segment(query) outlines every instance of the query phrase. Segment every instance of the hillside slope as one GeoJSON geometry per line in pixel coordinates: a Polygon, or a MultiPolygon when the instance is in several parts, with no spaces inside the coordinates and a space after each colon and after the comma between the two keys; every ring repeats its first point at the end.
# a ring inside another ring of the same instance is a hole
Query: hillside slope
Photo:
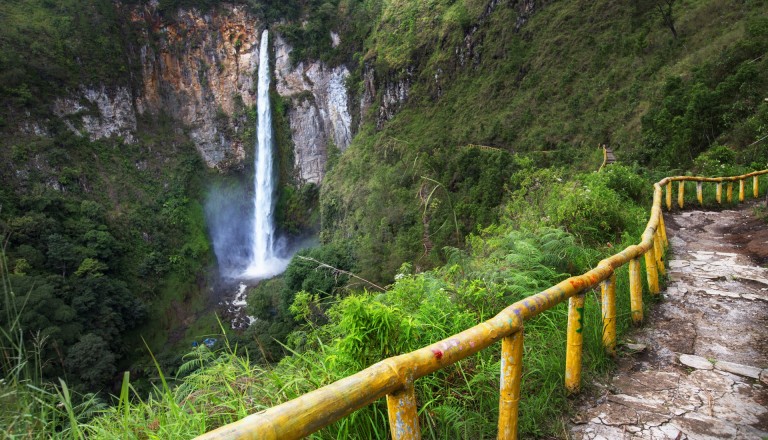
{"type": "Polygon", "coordinates": [[[460,245],[467,233],[496,221],[498,203],[505,192],[519,189],[508,178],[515,167],[507,154],[526,153],[539,166],[561,165],[570,170],[596,169],[601,160],[599,145],[609,144],[622,162],[661,169],[690,169],[699,154],[720,143],[737,151],[738,163],[764,165],[768,160],[768,143],[759,140],[768,133],[768,80],[761,73],[768,65],[768,15],[763,2],[672,2],[670,27],[658,8],[665,2],[545,2],[453,1],[411,2],[391,0],[375,4],[381,9],[366,40],[358,77],[360,89],[376,98],[352,147],[330,173],[321,193],[323,241],[351,241],[360,262],[359,271],[376,280],[389,280],[403,260],[427,267],[438,262],[443,245],[460,245]],[[469,150],[468,144],[490,145],[493,149],[469,150]]]}

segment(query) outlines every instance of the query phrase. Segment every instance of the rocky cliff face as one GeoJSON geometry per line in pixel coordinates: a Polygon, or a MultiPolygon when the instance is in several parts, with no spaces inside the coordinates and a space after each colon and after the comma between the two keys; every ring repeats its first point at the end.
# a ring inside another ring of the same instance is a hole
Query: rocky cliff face
{"type": "Polygon", "coordinates": [[[84,86],[67,96],[53,101],[53,113],[62,119],[69,129],[92,140],[120,136],[128,143],[136,142],[137,119],[143,115],[151,118],[164,113],[178,121],[179,129],[186,129],[208,167],[224,168],[241,163],[249,146],[243,145],[242,136],[247,124],[246,109],[255,103],[255,73],[258,68],[260,23],[242,7],[224,4],[205,14],[195,9],[179,9],[172,21],[164,20],[159,13],[157,1],[134,7],[115,4],[128,19],[136,34],[130,58],[139,64],[137,71],[142,75],[132,81],[133,90],[128,87],[84,86]]]}
{"type": "Polygon", "coordinates": [[[60,117],[68,128],[74,132],[88,135],[91,141],[121,135],[126,143],[134,143],[137,120],[133,105],[132,96],[128,88],[124,87],[109,89],[104,86],[96,87],[82,87],[78,94],[69,97],[56,99],[53,104],[53,111],[56,116],[60,117]]]}
{"type": "MultiPolygon", "coordinates": [[[[123,11],[138,34],[134,57],[139,64],[140,79],[134,80],[134,88],[85,87],[54,102],[54,111],[72,131],[97,139],[120,136],[128,143],[136,142],[137,119],[142,116],[153,117],[164,112],[178,121],[180,129],[186,129],[208,167],[223,169],[241,164],[252,146],[243,144],[244,131],[249,128],[246,110],[255,104],[261,23],[243,7],[223,4],[205,15],[196,9],[179,9],[172,21],[164,20],[158,12],[156,1],[146,5],[128,8],[123,11]]],[[[352,130],[348,94],[344,83],[350,72],[344,65],[332,68],[320,62],[302,62],[293,67],[289,60],[291,48],[278,34],[272,43],[275,53],[274,80],[278,93],[288,99],[296,172],[301,181],[319,183],[324,175],[329,143],[344,151],[351,142],[352,130]]]]}
{"type": "Polygon", "coordinates": [[[158,14],[152,4],[130,11],[131,20],[140,31],[139,59],[142,75],[142,87],[136,95],[136,111],[141,114],[167,112],[189,129],[189,134],[209,167],[224,167],[244,160],[246,148],[238,135],[244,131],[247,120],[243,109],[254,104],[256,88],[254,75],[258,67],[260,29],[262,25],[241,6],[222,5],[210,13],[202,14],[194,9],[188,10],[180,9],[173,23],[164,22],[158,14]]]}
{"type": "Polygon", "coordinates": [[[277,36],[275,43],[275,80],[278,93],[290,101],[289,118],[294,144],[295,167],[301,180],[307,182],[319,183],[324,175],[329,143],[334,145],[343,152],[350,144],[352,137],[351,119],[348,95],[345,85],[349,72],[345,65],[331,68],[320,62],[301,62],[295,66],[291,66],[290,57],[291,48],[283,38],[277,36]]]}

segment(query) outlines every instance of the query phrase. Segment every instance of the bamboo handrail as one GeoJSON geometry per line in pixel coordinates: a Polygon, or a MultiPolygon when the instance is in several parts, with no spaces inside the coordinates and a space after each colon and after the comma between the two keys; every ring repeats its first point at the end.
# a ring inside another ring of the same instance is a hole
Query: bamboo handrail
{"type": "MultiPolygon", "coordinates": [[[[632,319],[636,324],[642,321],[642,290],[639,259],[644,256],[650,293],[659,294],[658,274],[664,274],[663,250],[668,245],[662,212],[663,186],[667,188],[666,203],[668,210],[672,207],[672,182],[680,182],[679,193],[683,194],[685,181],[718,183],[718,203],[722,183],[741,181],[753,176],[753,196],[758,197],[758,177],[768,173],[768,169],[739,176],[712,178],[685,176],[668,177],[654,184],[653,201],[650,217],[640,242],[599,262],[597,266],[584,274],[569,278],[541,292],[514,303],[489,320],[426,347],[381,361],[355,374],[281,404],[199,436],[198,440],[227,439],[297,439],[308,435],[383,397],[387,398],[390,426],[393,439],[420,439],[416,402],[413,384],[415,380],[468,357],[502,339],[499,439],[516,439],[522,365],[523,322],[569,299],[565,386],[569,392],[577,392],[580,387],[583,314],[583,291],[603,283],[603,342],[608,354],[615,354],[615,269],[629,263],[630,292],[632,319]]],[[[679,206],[683,207],[683,197],[679,196],[679,206]]],[[[740,202],[744,192],[740,185],[740,202]]]]}

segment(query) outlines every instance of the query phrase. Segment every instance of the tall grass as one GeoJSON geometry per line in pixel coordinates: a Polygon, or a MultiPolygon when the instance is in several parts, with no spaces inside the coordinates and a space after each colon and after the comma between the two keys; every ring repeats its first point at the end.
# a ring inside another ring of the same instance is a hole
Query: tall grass
{"type": "Polygon", "coordinates": [[[2,325],[0,325],[0,425],[2,429],[0,437],[10,439],[55,438],[84,438],[80,424],[102,406],[94,394],[80,395],[71,391],[63,380],[59,380],[59,384],[46,383],[42,376],[43,363],[41,353],[47,339],[38,333],[30,334],[24,330],[20,320],[26,302],[27,296],[15,293],[9,274],[7,260],[4,247],[0,247],[0,280],[2,295],[2,325]]]}
{"type": "MultiPolygon", "coordinates": [[[[142,400],[125,378],[118,403],[81,428],[88,438],[187,438],[236,420],[345,377],[385,357],[413,350],[447,337],[492,316],[508,304],[543,289],[568,276],[566,261],[581,263],[570,270],[582,271],[604,255],[578,243],[575,237],[559,229],[517,230],[508,224],[489,229],[472,239],[468,250],[449,249],[449,263],[441,269],[421,274],[403,274],[387,293],[362,292],[338,299],[326,313],[329,323],[321,327],[309,323],[291,336],[290,355],[274,366],[255,365],[227,345],[215,352],[201,346],[187,355],[185,364],[180,368],[181,384],[172,389],[158,368],[160,383],[148,399],[142,400]]],[[[496,434],[500,362],[499,347],[493,347],[415,382],[420,421],[424,438],[493,438],[496,434]]],[[[558,435],[564,428],[569,403],[562,385],[564,367],[566,308],[564,304],[526,323],[525,349],[520,428],[523,437],[558,435]]],[[[311,438],[386,438],[389,434],[385,404],[381,400],[312,435],[311,438]]],[[[610,367],[601,345],[598,299],[590,292],[587,310],[588,327],[585,356],[586,376],[605,373],[610,367]]],[[[628,300],[619,294],[620,323],[629,321],[628,300]]]]}
{"type": "MultiPolygon", "coordinates": [[[[216,352],[201,346],[189,353],[179,371],[178,386],[171,387],[158,366],[159,381],[151,395],[143,400],[125,377],[118,403],[80,428],[88,438],[184,438],[194,436],[250,414],[289,400],[354,373],[386,357],[408,352],[438,341],[492,317],[509,304],[543,290],[569,276],[585,272],[603,258],[639,240],[647,214],[640,194],[649,185],[619,169],[612,174],[582,176],[582,184],[558,183],[557,176],[531,171],[540,184],[536,190],[512,194],[511,206],[529,206],[525,214],[512,216],[467,238],[467,249],[445,248],[447,264],[429,272],[413,274],[409,265],[403,265],[395,283],[385,292],[355,292],[344,297],[322,298],[299,294],[291,310],[302,324],[288,339],[286,348],[291,354],[275,365],[255,365],[227,344],[216,352]],[[554,224],[552,205],[563,204],[561,194],[575,187],[594,198],[609,195],[616,203],[585,203],[571,199],[558,211],[571,229],[586,232],[579,237],[554,224]],[[591,230],[584,225],[598,218],[609,219],[605,230],[591,230]],[[304,317],[323,311],[325,325],[317,325],[304,317]]],[[[415,382],[421,427],[425,438],[493,438],[496,434],[500,362],[497,345],[415,382]]],[[[571,403],[563,387],[567,310],[565,303],[526,322],[522,394],[519,426],[522,437],[560,436],[564,432],[571,403]]],[[[316,433],[310,438],[384,438],[390,434],[383,399],[316,433]]],[[[614,365],[603,350],[599,291],[587,291],[584,360],[584,383],[609,372],[614,365]]],[[[626,268],[617,270],[617,328],[620,337],[631,327],[626,268]]]]}

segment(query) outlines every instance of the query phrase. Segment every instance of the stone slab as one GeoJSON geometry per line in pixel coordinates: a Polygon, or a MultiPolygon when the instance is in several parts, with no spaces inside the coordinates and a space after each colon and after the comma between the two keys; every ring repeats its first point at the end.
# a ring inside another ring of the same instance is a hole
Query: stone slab
{"type": "Polygon", "coordinates": [[[717,361],[714,366],[716,369],[728,372],[742,376],[751,378],[755,379],[759,379],[761,371],[761,369],[755,367],[724,361],[717,361]]]}
{"type": "Polygon", "coordinates": [[[712,363],[705,358],[698,356],[685,354],[681,354],[679,358],[680,363],[689,367],[702,370],[710,370],[714,368],[712,363]]]}

